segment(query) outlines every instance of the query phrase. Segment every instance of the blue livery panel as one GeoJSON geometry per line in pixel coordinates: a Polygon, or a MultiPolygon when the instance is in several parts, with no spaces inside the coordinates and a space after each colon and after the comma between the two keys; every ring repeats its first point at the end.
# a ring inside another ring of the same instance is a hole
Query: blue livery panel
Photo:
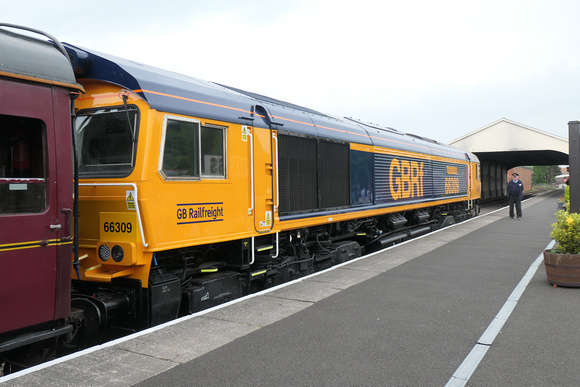
{"type": "Polygon", "coordinates": [[[382,204],[399,205],[404,203],[410,204],[427,200],[434,200],[458,196],[467,195],[467,166],[463,164],[399,156],[379,154],[374,154],[374,180],[375,204],[382,204]]]}

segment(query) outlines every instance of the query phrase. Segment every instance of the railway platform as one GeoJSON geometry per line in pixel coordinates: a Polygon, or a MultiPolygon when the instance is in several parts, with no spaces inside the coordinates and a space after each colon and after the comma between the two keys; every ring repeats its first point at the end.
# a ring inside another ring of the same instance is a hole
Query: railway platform
{"type": "Polygon", "coordinates": [[[541,253],[551,242],[549,235],[561,192],[555,191],[524,201],[522,221],[508,220],[506,207],[465,222],[271,290],[166,324],[117,341],[0,378],[1,386],[210,386],[276,385],[281,386],[542,386],[579,385],[580,381],[578,349],[580,345],[580,289],[553,287],[547,283],[541,253]]]}

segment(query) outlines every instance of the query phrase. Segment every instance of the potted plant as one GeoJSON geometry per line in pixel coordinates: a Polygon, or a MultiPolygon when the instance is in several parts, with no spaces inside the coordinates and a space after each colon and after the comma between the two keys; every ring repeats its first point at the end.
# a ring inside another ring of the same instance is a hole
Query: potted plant
{"type": "Polygon", "coordinates": [[[566,210],[566,202],[564,196],[562,196],[558,199],[557,210],[566,210]]]}
{"type": "Polygon", "coordinates": [[[555,286],[580,287],[580,214],[568,212],[561,210],[556,213],[557,222],[552,225],[553,229],[550,235],[556,242],[556,246],[553,249],[544,251],[544,263],[548,280],[549,283],[555,286]]]}
{"type": "Polygon", "coordinates": [[[564,192],[564,196],[561,196],[558,200],[558,210],[563,210],[567,211],[567,209],[569,206],[570,197],[569,196],[569,189],[570,189],[569,185],[567,185],[564,192]]]}

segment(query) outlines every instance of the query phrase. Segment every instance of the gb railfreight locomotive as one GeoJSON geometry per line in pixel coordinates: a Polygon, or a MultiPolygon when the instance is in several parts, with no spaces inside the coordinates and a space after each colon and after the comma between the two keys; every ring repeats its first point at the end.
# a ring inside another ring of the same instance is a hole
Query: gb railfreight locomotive
{"type": "Polygon", "coordinates": [[[76,101],[76,132],[80,179],[79,211],[80,277],[73,280],[73,304],[100,317],[91,330],[114,324],[135,329],[164,322],[309,273],[360,256],[365,251],[386,246],[441,226],[449,217],[462,218],[475,213],[480,192],[479,165],[475,155],[430,140],[392,130],[332,116],[253,93],[184,76],[66,44],[78,79],[87,92],[76,101]]]}
{"type": "MultiPolygon", "coordinates": [[[[478,159],[472,154],[424,138],[320,112],[234,88],[181,75],[66,44],[78,85],[71,78],[69,89],[85,91],[75,100],[74,143],[78,156],[78,216],[75,220],[78,253],[63,271],[68,275],[73,261],[71,297],[72,310],[82,317],[74,333],[87,343],[100,337],[103,331],[132,331],[151,326],[335,265],[476,214],[481,190],[478,159]]],[[[58,230],[68,236],[71,229],[67,206],[58,230]]],[[[14,251],[15,260],[24,253],[14,251]]]]}

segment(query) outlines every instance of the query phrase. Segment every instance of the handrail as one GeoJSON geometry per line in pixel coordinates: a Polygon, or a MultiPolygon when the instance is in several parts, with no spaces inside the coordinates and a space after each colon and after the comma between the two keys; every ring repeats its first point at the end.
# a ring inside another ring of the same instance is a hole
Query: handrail
{"type": "Polygon", "coordinates": [[[254,183],[255,185],[254,178],[254,154],[253,141],[253,137],[247,126],[246,125],[246,130],[248,130],[245,135],[249,136],[250,144],[250,151],[251,155],[250,159],[251,167],[251,179],[250,183],[251,187],[251,206],[248,210],[248,215],[252,215],[252,213],[254,209],[254,183]]]}
{"type": "Polygon", "coordinates": [[[254,263],[255,259],[255,248],[254,244],[255,242],[255,238],[253,235],[251,238],[251,251],[252,249],[251,258],[251,262],[250,260],[249,265],[252,265],[254,263]]]}
{"type": "Polygon", "coordinates": [[[61,239],[63,241],[72,241],[73,237],[73,228],[72,224],[73,224],[72,220],[73,214],[73,210],[69,208],[61,208],[61,213],[65,214],[65,215],[67,219],[68,231],[68,236],[62,236],[61,239]]]}
{"type": "Polygon", "coordinates": [[[145,239],[140,211],[138,203],[138,191],[136,183],[79,183],[79,186],[131,186],[134,190],[135,207],[138,221],[139,228],[141,236],[141,240],[144,247],[149,247],[145,239]]]}
{"type": "Polygon", "coordinates": [[[278,258],[279,254],[279,232],[276,232],[276,255],[271,258],[274,259],[278,258]]]}
{"type": "Polygon", "coordinates": [[[272,137],[275,143],[276,161],[276,166],[274,172],[276,176],[276,201],[274,207],[274,213],[278,212],[279,202],[279,172],[278,167],[279,169],[278,158],[278,141],[277,137],[275,133],[272,133],[272,137]]]}
{"type": "Polygon", "coordinates": [[[45,36],[52,41],[53,47],[54,45],[68,60],[68,54],[66,50],[62,44],[56,38],[49,34],[40,30],[24,26],[8,23],[0,23],[0,27],[6,27],[23,30],[45,36]]]}

